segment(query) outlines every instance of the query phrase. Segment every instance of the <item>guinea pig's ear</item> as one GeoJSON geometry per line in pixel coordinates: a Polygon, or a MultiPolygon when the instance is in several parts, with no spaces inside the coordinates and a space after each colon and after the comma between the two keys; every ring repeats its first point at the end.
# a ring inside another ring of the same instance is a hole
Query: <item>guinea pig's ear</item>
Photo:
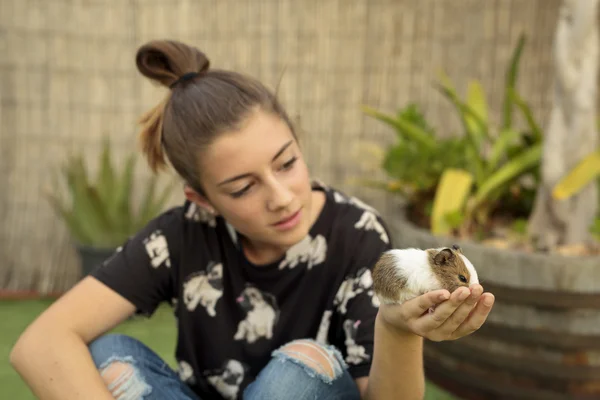
{"type": "Polygon", "coordinates": [[[462,253],[462,251],[461,247],[457,244],[453,244],[451,248],[457,252],[462,253]]]}
{"type": "Polygon", "coordinates": [[[455,256],[451,249],[447,248],[444,248],[436,254],[434,258],[434,262],[438,265],[446,265],[453,261],[455,256]]]}

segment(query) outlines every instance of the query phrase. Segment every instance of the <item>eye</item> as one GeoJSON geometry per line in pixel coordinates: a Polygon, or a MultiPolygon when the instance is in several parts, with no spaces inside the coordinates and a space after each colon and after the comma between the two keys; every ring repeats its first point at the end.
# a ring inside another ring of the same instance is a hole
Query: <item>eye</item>
{"type": "Polygon", "coordinates": [[[465,276],[463,275],[459,275],[459,280],[464,283],[467,283],[467,280],[465,276]]]}
{"type": "Polygon", "coordinates": [[[297,157],[294,156],[288,161],[282,165],[281,169],[283,170],[287,170],[291,168],[297,160],[297,157]]]}
{"type": "Polygon", "coordinates": [[[238,198],[242,196],[249,190],[252,185],[250,184],[240,190],[232,193],[230,195],[235,198],[238,198]]]}

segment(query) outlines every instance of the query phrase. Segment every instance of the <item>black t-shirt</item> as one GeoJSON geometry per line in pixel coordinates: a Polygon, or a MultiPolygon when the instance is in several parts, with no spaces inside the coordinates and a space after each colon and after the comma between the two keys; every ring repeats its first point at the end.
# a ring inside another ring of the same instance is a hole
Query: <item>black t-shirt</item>
{"type": "Polygon", "coordinates": [[[373,352],[374,326],[378,303],[372,292],[371,269],[381,253],[391,247],[388,230],[376,211],[359,200],[315,181],[312,189],[325,191],[326,199],[323,209],[304,240],[291,248],[280,260],[269,265],[254,266],[244,256],[237,232],[220,217],[211,217],[189,202],[162,213],[120,247],[114,255],[91,274],[137,306],[136,313],[151,316],[161,302],[172,303],[178,326],[176,354],[180,377],[204,399],[236,399],[269,361],[273,350],[294,339],[311,338],[336,346],[343,354],[353,378],[368,376],[373,352]]]}

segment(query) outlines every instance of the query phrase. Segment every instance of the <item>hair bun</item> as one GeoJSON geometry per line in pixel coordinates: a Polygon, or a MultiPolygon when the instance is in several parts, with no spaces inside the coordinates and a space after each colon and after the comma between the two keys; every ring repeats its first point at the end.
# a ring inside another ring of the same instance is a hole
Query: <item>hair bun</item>
{"type": "Polygon", "coordinates": [[[210,63],[205,54],[198,49],[177,41],[169,40],[155,40],[146,43],[139,48],[136,54],[136,64],[138,69],[143,75],[168,87],[185,75],[191,73],[202,73],[209,69],[210,63]]]}

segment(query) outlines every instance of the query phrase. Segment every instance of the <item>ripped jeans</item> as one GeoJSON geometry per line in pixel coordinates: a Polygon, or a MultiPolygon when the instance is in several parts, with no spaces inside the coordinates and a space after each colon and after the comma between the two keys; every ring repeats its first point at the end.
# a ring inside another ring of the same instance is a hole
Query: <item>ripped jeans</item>
{"type": "MultiPolygon", "coordinates": [[[[252,383],[248,385],[241,396],[245,400],[304,400],[313,399],[342,400],[359,400],[360,396],[357,386],[347,370],[342,356],[335,347],[318,344],[311,339],[293,341],[274,351],[271,360],[252,383]]],[[[90,343],[89,348],[95,364],[115,399],[120,400],[156,400],[201,400],[201,397],[194,393],[189,386],[180,379],[178,373],[169,367],[155,352],[139,341],[131,337],[119,334],[107,334],[90,343]]]]}

